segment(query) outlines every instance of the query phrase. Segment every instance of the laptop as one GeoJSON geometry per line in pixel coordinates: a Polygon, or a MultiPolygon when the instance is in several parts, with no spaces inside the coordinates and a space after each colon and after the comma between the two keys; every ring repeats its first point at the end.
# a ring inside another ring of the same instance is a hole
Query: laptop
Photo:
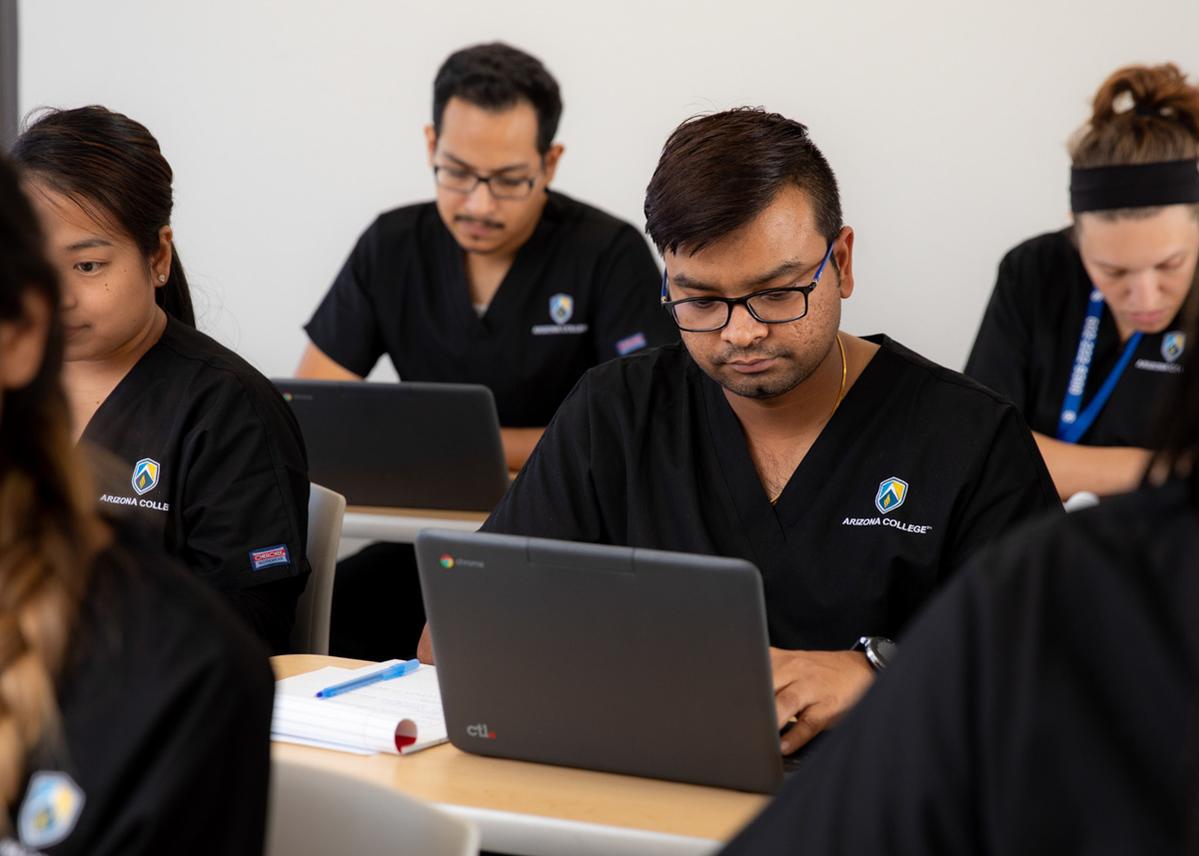
{"type": "Polygon", "coordinates": [[[508,474],[501,442],[496,408],[490,389],[477,385],[406,382],[388,383],[276,379],[272,381],[292,407],[306,443],[311,480],[344,495],[349,505],[488,511],[498,503],[508,485],[508,474]]]}
{"type": "Polygon", "coordinates": [[[772,794],[783,781],[760,573],[743,560],[482,533],[427,530],[419,533],[416,550],[425,606],[430,624],[449,739],[459,749],[476,754],[672,780],[772,794]]]}

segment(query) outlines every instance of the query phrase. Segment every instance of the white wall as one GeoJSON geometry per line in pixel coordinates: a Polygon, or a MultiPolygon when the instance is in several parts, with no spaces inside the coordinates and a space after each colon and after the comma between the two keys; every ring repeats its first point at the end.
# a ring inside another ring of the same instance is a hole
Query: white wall
{"type": "Polygon", "coordinates": [[[1124,62],[1173,60],[1199,75],[1199,1],[1062,0],[885,0],[801,2],[777,0],[607,0],[601,3],[461,0],[448,4],[349,0],[207,0],[203,2],[27,0],[20,4],[21,108],[99,103],[127,113],[150,127],[176,171],[176,243],[195,290],[201,326],[270,374],[290,374],[306,339],[301,329],[362,229],[383,209],[431,196],[420,128],[429,120],[432,74],[449,51],[479,41],[503,38],[541,57],[559,80],[567,103],[559,138],[568,145],[556,186],[643,226],[642,195],[662,143],[673,126],[692,113],[743,104],[763,105],[807,123],[841,179],[846,218],[858,231],[858,289],[846,306],[846,329],[864,334],[881,330],[955,369],[965,360],[1002,251],[1022,238],[1063,224],[1068,207],[1065,138],[1086,117],[1089,96],[1108,72],[1124,62]]]}

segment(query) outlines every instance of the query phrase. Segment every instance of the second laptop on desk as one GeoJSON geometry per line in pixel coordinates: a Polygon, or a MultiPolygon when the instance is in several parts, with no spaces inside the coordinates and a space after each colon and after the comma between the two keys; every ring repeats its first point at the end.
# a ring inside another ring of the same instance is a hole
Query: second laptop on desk
{"type": "Polygon", "coordinates": [[[478,754],[617,772],[767,793],[780,786],[782,771],[761,581],[757,568],[740,560],[488,534],[424,530],[415,545],[432,637],[449,740],[459,749],[478,754]]]}
{"type": "Polygon", "coordinates": [[[274,383],[294,410],[306,443],[311,480],[344,495],[350,505],[488,511],[498,502],[509,483],[493,394],[486,387],[464,384],[347,382],[275,379],[274,383]]]}

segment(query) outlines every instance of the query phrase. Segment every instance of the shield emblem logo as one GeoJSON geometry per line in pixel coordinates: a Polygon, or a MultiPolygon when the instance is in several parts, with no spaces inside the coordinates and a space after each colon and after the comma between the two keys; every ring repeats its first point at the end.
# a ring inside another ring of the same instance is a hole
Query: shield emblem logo
{"type": "Polygon", "coordinates": [[[134,467],[131,482],[133,488],[138,495],[143,495],[152,490],[157,486],[159,480],[160,466],[158,462],[149,458],[145,458],[138,461],[134,467]]]}
{"type": "Polygon", "coordinates": [[[1162,356],[1167,362],[1174,363],[1179,359],[1185,350],[1186,336],[1184,332],[1175,330],[1165,333],[1162,340],[1161,349],[1162,356]]]}
{"type": "Polygon", "coordinates": [[[29,847],[42,848],[51,846],[65,839],[72,831],[84,804],[84,793],[68,774],[61,772],[50,772],[40,771],[33,774],[24,800],[18,814],[18,831],[22,843],[29,847]]]}
{"type": "Polygon", "coordinates": [[[573,314],[573,296],[563,293],[559,293],[551,296],[549,302],[549,309],[551,318],[557,325],[564,325],[570,320],[573,314]]]}
{"type": "Polygon", "coordinates": [[[891,477],[880,482],[874,503],[881,514],[886,514],[898,508],[904,504],[909,488],[908,482],[896,477],[891,477]]]}

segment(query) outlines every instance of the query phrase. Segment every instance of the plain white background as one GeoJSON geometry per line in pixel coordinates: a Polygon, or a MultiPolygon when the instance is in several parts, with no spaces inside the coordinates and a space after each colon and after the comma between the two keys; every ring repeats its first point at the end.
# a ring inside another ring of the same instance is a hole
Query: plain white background
{"type": "Polygon", "coordinates": [[[176,174],[176,244],[194,289],[200,326],[270,375],[291,374],[306,340],[302,328],[361,232],[380,211],[432,195],[421,129],[429,121],[432,77],[444,56],[463,45],[503,38],[539,56],[560,81],[566,106],[558,138],[568,147],[555,186],[643,226],[642,195],[665,137],[690,114],[746,104],[762,105],[806,123],[839,175],[847,221],[857,229],[857,291],[845,305],[844,329],[861,334],[881,331],[955,369],[964,363],[1003,251],[1024,238],[1065,224],[1068,208],[1066,138],[1087,117],[1089,98],[1107,73],[1123,63],[1172,61],[1199,75],[1199,2],[1195,0],[1080,0],[772,2],[768,0],[609,0],[603,3],[462,0],[446,4],[348,0],[208,0],[204,2],[28,0],[20,4],[21,109],[99,103],[136,117],[156,135],[176,174]]]}

